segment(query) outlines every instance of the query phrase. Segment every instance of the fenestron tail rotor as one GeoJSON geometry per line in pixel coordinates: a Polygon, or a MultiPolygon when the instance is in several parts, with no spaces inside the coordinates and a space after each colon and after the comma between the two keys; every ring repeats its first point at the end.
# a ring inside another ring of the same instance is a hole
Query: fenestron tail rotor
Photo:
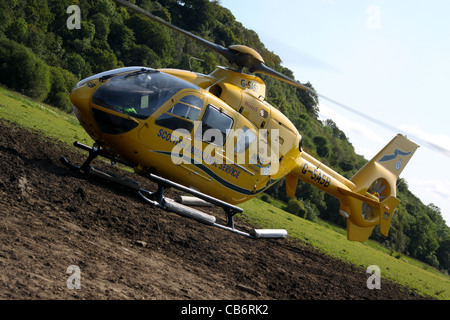
{"type": "MultiPolygon", "coordinates": [[[[376,198],[381,202],[385,200],[391,193],[391,189],[389,184],[384,178],[379,178],[372,183],[368,189],[367,193],[376,198]]],[[[362,214],[365,220],[370,221],[375,217],[376,213],[374,207],[363,201],[362,208],[362,214]]]]}

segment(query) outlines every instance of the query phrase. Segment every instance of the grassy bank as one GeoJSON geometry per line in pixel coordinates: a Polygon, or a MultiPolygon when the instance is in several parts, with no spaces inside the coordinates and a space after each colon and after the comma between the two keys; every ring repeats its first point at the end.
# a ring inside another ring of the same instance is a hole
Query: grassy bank
{"type": "Polygon", "coordinates": [[[290,237],[306,242],[324,253],[366,269],[373,264],[380,267],[382,278],[391,279],[398,283],[415,289],[419,293],[446,300],[450,299],[450,278],[429,266],[413,259],[404,256],[396,255],[392,256],[387,250],[375,242],[369,241],[363,243],[348,241],[345,233],[331,226],[311,222],[302,218],[295,216],[259,199],[254,199],[241,205],[245,214],[243,218],[252,224],[259,225],[269,228],[283,228],[287,230],[290,237]]]}
{"type": "Polygon", "coordinates": [[[76,140],[88,144],[93,144],[92,140],[80,125],[76,117],[72,115],[47,105],[33,101],[24,96],[0,87],[0,117],[15,123],[22,127],[34,129],[43,132],[46,136],[58,139],[67,144],[71,144],[76,140]]]}

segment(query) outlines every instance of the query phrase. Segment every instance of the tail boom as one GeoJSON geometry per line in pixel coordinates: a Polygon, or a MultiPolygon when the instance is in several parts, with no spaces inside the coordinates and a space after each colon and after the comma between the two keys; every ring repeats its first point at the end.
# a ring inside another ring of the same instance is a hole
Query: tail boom
{"type": "Polygon", "coordinates": [[[419,146],[401,135],[397,135],[390,143],[349,180],[318,161],[308,154],[302,152],[301,157],[297,158],[295,167],[286,178],[288,195],[294,198],[297,179],[299,178],[334,196],[340,200],[341,214],[347,218],[347,236],[349,240],[362,242],[367,240],[376,225],[380,225],[380,232],[387,237],[394,212],[400,202],[396,197],[396,185],[398,177],[419,146]]]}

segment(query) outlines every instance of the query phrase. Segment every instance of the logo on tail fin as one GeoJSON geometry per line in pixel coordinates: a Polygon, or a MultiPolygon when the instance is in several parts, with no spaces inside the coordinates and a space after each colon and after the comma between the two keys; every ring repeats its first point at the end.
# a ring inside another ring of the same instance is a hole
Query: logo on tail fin
{"type": "Polygon", "coordinates": [[[399,155],[403,156],[407,156],[411,154],[411,152],[405,152],[398,149],[395,149],[394,155],[386,155],[378,162],[380,163],[385,162],[396,159],[399,155]]]}

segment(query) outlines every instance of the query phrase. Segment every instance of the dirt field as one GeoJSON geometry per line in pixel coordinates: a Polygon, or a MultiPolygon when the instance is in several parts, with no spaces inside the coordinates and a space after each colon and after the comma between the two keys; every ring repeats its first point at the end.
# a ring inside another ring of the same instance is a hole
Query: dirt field
{"type": "MultiPolygon", "coordinates": [[[[78,165],[85,159],[73,149],[0,120],[0,299],[67,300],[75,299],[102,300],[108,299],[185,300],[254,300],[385,299],[424,299],[413,292],[382,279],[382,290],[368,290],[366,284],[368,276],[365,270],[359,269],[323,255],[310,246],[286,240],[255,241],[195,222],[149,206],[133,191],[66,169],[58,160],[62,154],[78,165]],[[81,277],[80,290],[67,288],[68,266],[78,266],[81,277]]],[[[153,184],[143,181],[150,190],[155,189],[153,184]]],[[[94,164],[100,167],[106,166],[97,159],[94,164]]],[[[238,221],[239,229],[249,228],[238,221]]]]}

